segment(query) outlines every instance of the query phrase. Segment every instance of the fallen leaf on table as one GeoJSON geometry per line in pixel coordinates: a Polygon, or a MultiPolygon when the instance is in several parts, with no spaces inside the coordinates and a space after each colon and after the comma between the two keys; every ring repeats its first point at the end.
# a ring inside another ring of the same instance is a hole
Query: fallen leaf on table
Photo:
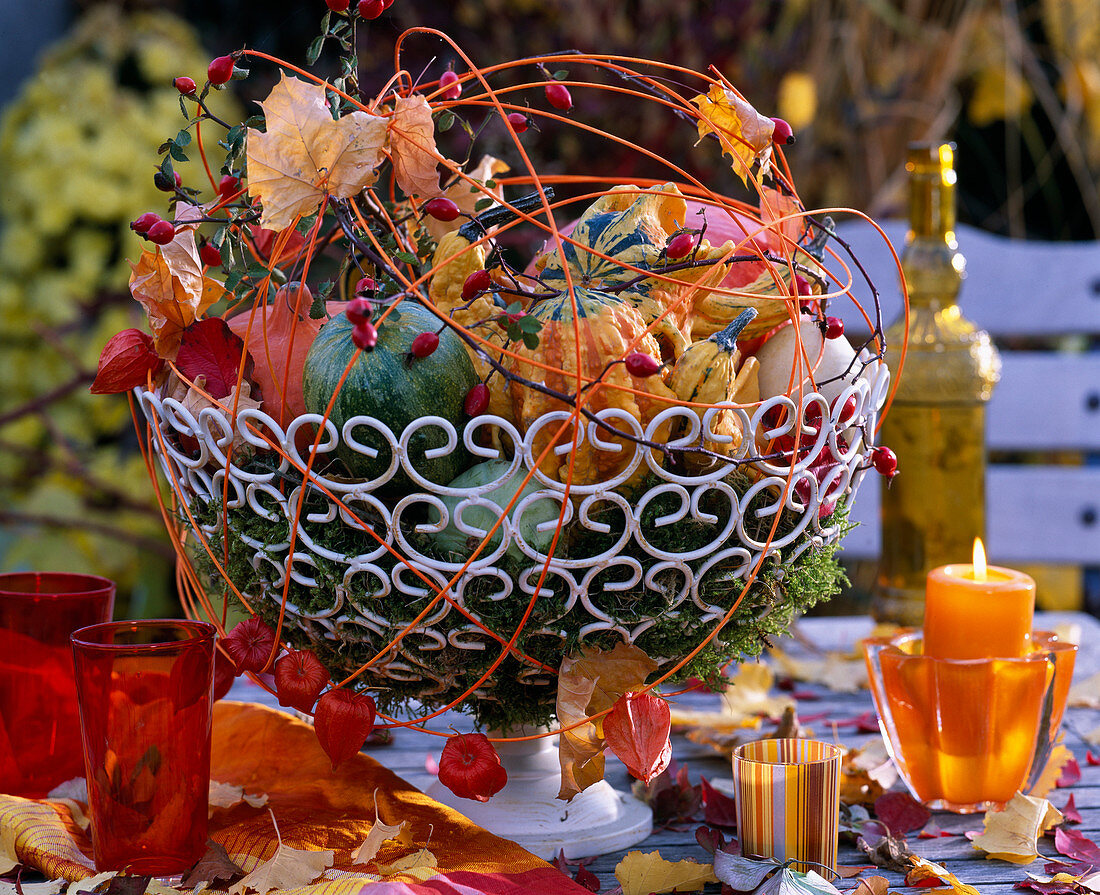
{"type": "Polygon", "coordinates": [[[1038,859],[1037,840],[1048,830],[1062,821],[1062,814],[1046,799],[1029,796],[1017,792],[1002,810],[986,813],[983,832],[971,841],[974,848],[984,851],[987,858],[1007,861],[1019,864],[1026,864],[1038,859]]]}
{"type": "Polygon", "coordinates": [[[633,795],[650,807],[653,812],[655,825],[664,826],[693,821],[702,803],[702,784],[690,785],[687,765],[678,765],[673,761],[665,771],[647,785],[642,781],[635,781],[632,787],[633,795]]]}
{"type": "Polygon", "coordinates": [[[916,856],[911,857],[912,868],[905,876],[905,886],[920,886],[924,880],[938,879],[946,886],[950,886],[950,892],[954,895],[982,895],[977,889],[961,881],[953,874],[940,865],[916,856]]]}
{"type": "Polygon", "coordinates": [[[859,880],[858,884],[856,888],[848,891],[849,895],[889,895],[889,883],[886,878],[878,876],[873,876],[859,880]]]}
{"type": "Polygon", "coordinates": [[[694,892],[702,889],[705,884],[718,882],[711,865],[688,860],[673,862],[663,859],[657,851],[646,853],[631,850],[615,867],[615,876],[621,887],[624,895],[645,895],[678,892],[694,892]]]}
{"type": "Polygon", "coordinates": [[[384,876],[392,876],[400,874],[411,876],[421,882],[438,875],[438,863],[435,855],[426,848],[422,848],[416,852],[388,864],[377,864],[378,872],[384,876]]]}
{"type": "Polygon", "coordinates": [[[1100,671],[1087,678],[1072,685],[1068,694],[1067,703],[1068,707],[1100,708],[1100,671]]]}
{"type": "Polygon", "coordinates": [[[713,871],[718,880],[738,892],[750,892],[756,890],[767,877],[782,866],[779,861],[772,859],[752,859],[723,852],[715,852],[713,871]]]}
{"type": "Polygon", "coordinates": [[[1076,830],[1059,827],[1055,832],[1055,847],[1059,853],[1075,860],[1094,865],[1100,867],[1100,848],[1093,841],[1076,830]]]}
{"type": "Polygon", "coordinates": [[[1074,758],[1069,749],[1062,744],[1061,739],[1052,749],[1046,765],[1036,782],[1031,788],[1029,794],[1034,797],[1044,798],[1054,789],[1058,780],[1062,775],[1062,770],[1066,763],[1074,758]]]}
{"type": "Polygon", "coordinates": [[[557,798],[567,800],[603,778],[604,768],[602,723],[584,720],[589,716],[609,710],[621,696],[630,691],[641,689],[647,677],[658,665],[636,646],[620,642],[610,652],[588,647],[583,649],[579,657],[566,657],[559,668],[556,714],[563,729],[559,739],[559,760],[562,772],[562,784],[557,798]]]}
{"type": "Polygon", "coordinates": [[[283,844],[273,812],[272,819],[278,841],[276,852],[269,860],[263,862],[230,888],[230,895],[241,895],[247,890],[254,890],[260,895],[264,895],[274,889],[294,888],[311,884],[333,863],[335,853],[331,850],[299,850],[283,844]]]}
{"type": "Polygon", "coordinates": [[[850,748],[846,754],[842,765],[840,785],[840,801],[850,805],[855,804],[871,805],[894,784],[898,776],[897,770],[889,756],[881,739],[876,739],[860,748],[850,748]]]}
{"type": "Polygon", "coordinates": [[[736,806],[735,800],[711,786],[705,777],[700,777],[700,784],[705,823],[715,826],[735,829],[737,825],[736,806]]]}
{"type": "Polygon", "coordinates": [[[776,718],[781,717],[786,709],[795,705],[794,701],[788,696],[773,695],[771,692],[775,684],[775,673],[769,666],[761,662],[747,662],[741,664],[721,695],[722,701],[722,713],[736,720],[750,719],[760,715],[776,718]]]}
{"type": "Polygon", "coordinates": [[[905,872],[909,869],[911,860],[914,856],[906,841],[890,835],[888,828],[878,820],[869,820],[861,825],[856,845],[877,867],[898,872],[905,872]]]}
{"type": "Polygon", "coordinates": [[[377,802],[377,789],[374,794],[375,812],[375,820],[365,839],[352,856],[352,862],[358,864],[372,861],[385,841],[400,836],[406,825],[404,821],[396,825],[385,824],[381,819],[377,802]]]}
{"type": "Polygon", "coordinates": [[[1075,795],[1071,794],[1063,807],[1060,809],[1066,822],[1069,823],[1079,824],[1083,822],[1083,819],[1075,804],[1075,795]]]}
{"type": "Polygon", "coordinates": [[[1071,755],[1068,761],[1065,762],[1060,771],[1060,774],[1054,785],[1059,788],[1069,787],[1080,781],[1081,777],[1081,769],[1075,757],[1071,755]]]}
{"type": "Polygon", "coordinates": [[[243,803],[255,808],[263,807],[268,801],[268,794],[250,794],[246,793],[243,786],[212,780],[209,787],[209,808],[231,808],[243,803]]]}
{"type": "MultiPolygon", "coordinates": [[[[46,880],[38,882],[29,882],[21,881],[20,887],[24,895],[58,895],[65,890],[67,884],[65,880],[46,880]]],[[[9,891],[14,892],[14,887],[9,891]]]]}
{"type": "Polygon", "coordinates": [[[846,654],[831,652],[820,658],[797,658],[777,648],[772,648],[770,654],[780,671],[787,676],[799,681],[820,684],[836,692],[857,692],[868,687],[868,680],[865,660],[861,656],[857,661],[846,654]]]}
{"type": "Polygon", "coordinates": [[[829,882],[814,871],[803,872],[794,870],[789,863],[782,864],[774,860],[763,861],[717,853],[715,857],[715,876],[734,892],[746,895],[819,895],[840,895],[839,891],[829,882]]]}
{"type": "Polygon", "coordinates": [[[208,839],[206,852],[185,876],[180,884],[184,887],[193,889],[203,883],[229,883],[245,875],[244,870],[230,857],[222,844],[208,839]]]}
{"type": "Polygon", "coordinates": [[[874,813],[879,820],[887,826],[892,835],[899,836],[922,828],[932,819],[930,810],[907,793],[895,791],[885,793],[874,801],[874,813]]]}
{"type": "Polygon", "coordinates": [[[1067,871],[1059,872],[1052,875],[1028,874],[1029,879],[1017,883],[1015,888],[1037,891],[1049,895],[1077,895],[1081,893],[1097,892],[1100,885],[1100,873],[1093,873],[1090,868],[1083,873],[1078,875],[1067,871]]]}

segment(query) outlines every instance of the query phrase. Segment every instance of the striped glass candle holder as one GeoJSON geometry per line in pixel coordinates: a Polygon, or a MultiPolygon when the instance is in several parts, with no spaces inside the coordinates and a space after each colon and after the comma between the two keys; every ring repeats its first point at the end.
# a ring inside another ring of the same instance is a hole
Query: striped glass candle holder
{"type": "Polygon", "coordinates": [[[835,872],[839,816],[839,787],[843,750],[831,744],[803,739],[765,739],[741,745],[734,751],[732,769],[742,854],[748,857],[773,858],[783,862],[792,861],[795,870],[821,872],[823,867],[835,872]]]}

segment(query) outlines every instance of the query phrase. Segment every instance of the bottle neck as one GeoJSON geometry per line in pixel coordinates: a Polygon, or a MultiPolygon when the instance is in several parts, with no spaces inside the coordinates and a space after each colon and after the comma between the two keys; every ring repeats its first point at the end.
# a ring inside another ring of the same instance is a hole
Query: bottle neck
{"type": "Polygon", "coordinates": [[[930,145],[914,144],[910,149],[906,164],[909,188],[909,227],[902,259],[911,305],[915,308],[945,308],[953,306],[965,272],[965,262],[958,249],[955,231],[956,223],[956,173],[953,167],[953,146],[949,144],[930,145]]]}

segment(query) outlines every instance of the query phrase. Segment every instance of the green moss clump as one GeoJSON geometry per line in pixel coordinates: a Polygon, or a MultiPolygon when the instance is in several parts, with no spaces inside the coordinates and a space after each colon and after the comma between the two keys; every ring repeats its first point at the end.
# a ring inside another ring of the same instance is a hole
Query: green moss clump
{"type": "MultiPolygon", "coordinates": [[[[191,508],[207,535],[209,550],[192,550],[194,563],[212,593],[232,594],[228,578],[269,625],[277,623],[285,587],[284,637],[297,647],[312,649],[339,680],[371,661],[382,671],[368,671],[357,678],[386,714],[443,707],[471,692],[464,703],[482,727],[499,728],[551,722],[556,689],[555,668],[583,645],[609,649],[627,637],[659,663],[659,676],[675,668],[674,681],[695,677],[714,685],[730,662],[759,655],[771,639],[785,632],[796,615],[838,592],[847,579],[834,556],[837,547],[810,543],[808,534],[767,555],[756,570],[736,534],[716,544],[734,512],[728,496],[714,489],[700,502],[700,510],[717,521],[686,516],[674,523],[657,527],[656,520],[679,512],[680,498],[663,493],[645,505],[640,519],[643,537],[663,551],[680,555],[697,576],[696,591],[687,593],[683,570],[673,565],[646,578],[653,559],[631,537],[611,562],[597,558],[617,544],[625,522],[622,509],[610,502],[592,516],[612,529],[607,535],[570,524],[559,545],[560,558],[596,557],[591,566],[572,571],[578,581],[588,580],[583,594],[556,572],[547,574],[537,599],[530,596],[540,575],[506,554],[497,563],[502,575],[470,574],[448,592],[454,603],[429,605],[434,589],[452,576],[421,568],[433,585],[417,579],[414,560],[381,549],[377,538],[359,527],[308,519],[312,513],[324,517],[328,499],[315,489],[306,489],[294,548],[296,559],[289,586],[279,578],[291,526],[279,511],[267,519],[246,507],[223,513],[217,500],[191,508]],[[410,585],[424,589],[423,596],[410,596],[392,588],[394,571],[410,585]],[[351,567],[330,555],[356,556],[351,567]],[[390,644],[405,628],[409,629],[395,646],[390,644]]],[[[763,497],[741,522],[749,536],[764,541],[774,519],[754,515],[763,497]]],[[[416,517],[403,518],[402,536],[419,552],[434,557],[430,539],[415,532],[416,517]]],[[[387,537],[383,520],[360,501],[351,507],[379,538],[387,537]]],[[[796,526],[798,515],[784,511],[777,524],[776,539],[796,526]]],[[[735,495],[744,493],[748,480],[731,481],[735,495]]],[[[844,524],[844,507],[829,521],[844,524]]],[[[461,563],[466,557],[438,556],[442,560],[461,563]]],[[[262,469],[262,457],[250,463],[262,469]]]]}

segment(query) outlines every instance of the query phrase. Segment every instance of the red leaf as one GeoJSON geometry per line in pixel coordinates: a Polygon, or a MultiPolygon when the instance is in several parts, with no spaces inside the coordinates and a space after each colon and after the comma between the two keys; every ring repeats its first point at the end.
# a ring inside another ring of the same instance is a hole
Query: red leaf
{"type": "Polygon", "coordinates": [[[330,682],[330,674],[311,650],[291,650],[275,662],[274,673],[278,701],[280,705],[294,708],[305,713],[311,712],[321,692],[330,682]]]}
{"type": "MultiPolygon", "coordinates": [[[[184,330],[180,347],[176,360],[176,367],[181,375],[192,382],[200,375],[205,376],[204,390],[215,399],[226,397],[237,385],[243,355],[249,363],[252,356],[245,354],[243,342],[221,317],[209,317],[192,324],[184,330]]],[[[247,367],[243,375],[248,378],[251,372],[247,367]]]]}
{"type": "Polygon", "coordinates": [[[1095,866],[1100,866],[1100,847],[1077,830],[1058,827],[1055,831],[1055,847],[1059,853],[1075,860],[1091,864],[1095,866]]]}
{"type": "Polygon", "coordinates": [[[900,837],[909,832],[921,829],[931,820],[931,811],[907,793],[895,791],[883,794],[874,802],[874,812],[877,818],[888,827],[892,835],[900,837]]]}
{"type": "Polygon", "coordinates": [[[591,892],[596,893],[600,893],[601,885],[599,878],[592,872],[583,866],[579,867],[574,878],[579,885],[591,892]]]}
{"type": "Polygon", "coordinates": [[[253,226],[250,229],[255,249],[266,260],[274,260],[275,265],[280,266],[297,257],[306,241],[304,236],[295,230],[285,236],[283,240],[284,244],[275,259],[271,259],[271,254],[277,240],[282,232],[253,226]]]}
{"type": "Polygon", "coordinates": [[[1072,757],[1062,766],[1060,775],[1055,784],[1056,787],[1068,787],[1080,781],[1081,777],[1081,769],[1075,757],[1072,757]]]}
{"type": "Polygon", "coordinates": [[[1083,822],[1081,815],[1075,804],[1075,797],[1072,793],[1061,810],[1066,822],[1078,824],[1083,822]]]}
{"type": "Polygon", "coordinates": [[[163,362],[156,353],[151,336],[132,327],[117,333],[106,343],[100,355],[96,377],[90,388],[93,394],[112,394],[124,392],[146,384],[149,372],[156,373],[163,362]]]}
{"type": "Polygon", "coordinates": [[[224,650],[242,672],[260,672],[264,670],[275,647],[275,632],[257,617],[253,616],[238,623],[221,642],[224,650]]]}
{"type": "Polygon", "coordinates": [[[1087,750],[1086,755],[1086,761],[1088,766],[1096,766],[1100,765],[1100,757],[1094,756],[1091,751],[1092,750],[1087,750]]]}
{"type": "Polygon", "coordinates": [[[705,823],[720,827],[736,828],[737,824],[736,805],[735,800],[727,796],[711,786],[704,776],[700,780],[705,823]]]}
{"type": "Polygon", "coordinates": [[[485,802],[507,784],[507,772],[503,767],[496,749],[483,733],[457,734],[449,737],[440,757],[438,779],[457,796],[485,802]]]}
{"type": "Polygon", "coordinates": [[[330,759],[334,771],[340,764],[356,755],[363,746],[374,727],[376,715],[375,701],[367,694],[354,692],[345,688],[327,690],[318,700],[314,712],[314,726],[319,742],[330,759]]]}
{"type": "Polygon", "coordinates": [[[670,730],[671,726],[671,712],[667,702],[649,693],[627,693],[618,698],[602,724],[606,745],[622,761],[633,776],[648,783],[668,767],[671,756],[670,730]]]}
{"type": "Polygon", "coordinates": [[[937,825],[934,821],[930,821],[919,831],[918,838],[923,839],[946,837],[958,835],[950,831],[944,830],[937,825]]]}

